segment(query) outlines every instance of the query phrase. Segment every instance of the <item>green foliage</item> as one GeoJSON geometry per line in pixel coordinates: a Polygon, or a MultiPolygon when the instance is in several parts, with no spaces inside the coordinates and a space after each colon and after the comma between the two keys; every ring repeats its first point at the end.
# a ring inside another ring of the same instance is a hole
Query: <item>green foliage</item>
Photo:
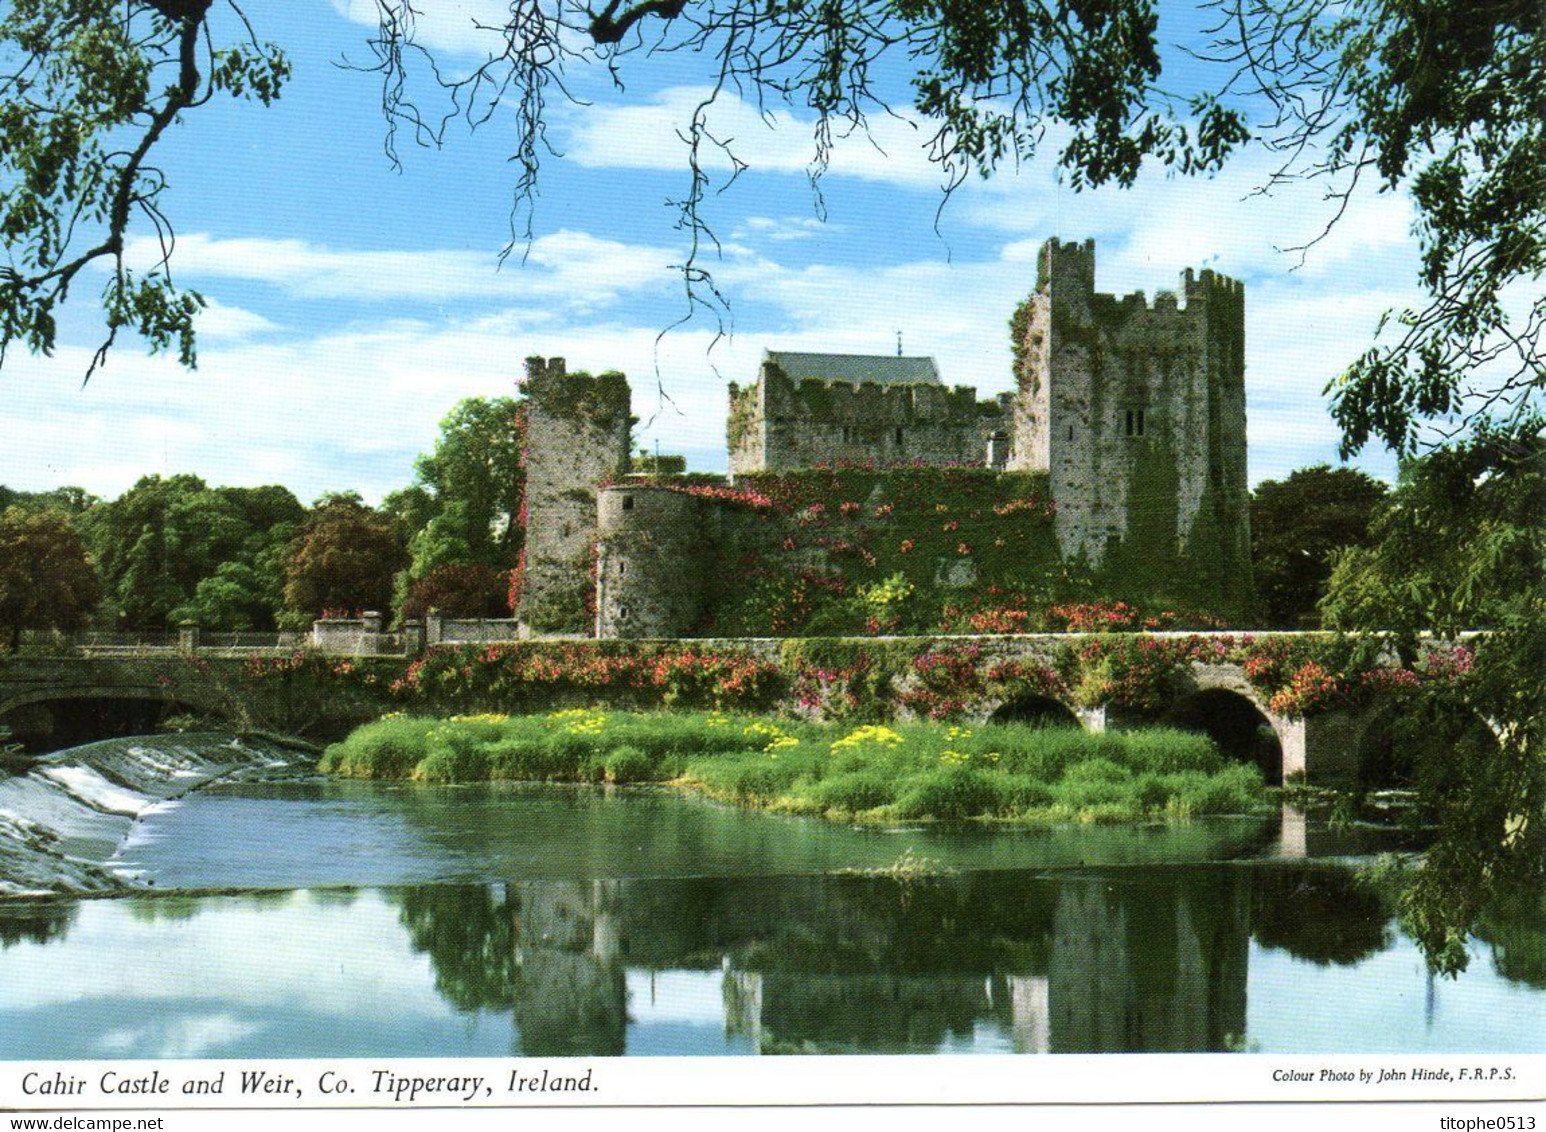
{"type": "Polygon", "coordinates": [[[17,647],[22,629],[71,629],[79,627],[101,598],[101,584],[81,541],[66,517],[53,511],[30,512],[14,507],[0,513],[0,630],[9,630],[11,648],[17,647]]]}
{"type": "Polygon", "coordinates": [[[513,566],[523,541],[521,505],[525,479],[523,459],[525,411],[515,398],[474,398],[463,399],[442,422],[434,451],[416,461],[417,479],[433,498],[436,513],[422,529],[431,535],[421,548],[416,537],[411,575],[417,578],[448,562],[470,562],[505,570],[513,566]],[[434,549],[447,541],[457,544],[455,553],[434,549]]]}
{"type": "Polygon", "coordinates": [[[452,564],[439,567],[428,574],[411,582],[399,613],[404,620],[422,619],[432,608],[448,618],[495,618],[508,617],[510,612],[507,602],[509,575],[488,566],[473,564],[452,564]]]}
{"type": "Polygon", "coordinates": [[[980,468],[906,468],[842,467],[738,476],[737,489],[749,502],[714,551],[733,568],[722,571],[723,584],[710,594],[703,636],[805,636],[922,633],[1004,633],[1062,630],[1059,603],[1122,600],[1174,620],[1213,625],[1243,614],[1250,604],[1249,564],[1227,550],[1228,539],[1202,537],[1184,554],[1175,548],[1175,477],[1173,461],[1157,450],[1142,473],[1133,508],[1145,515],[1099,572],[1063,560],[1058,547],[1047,479],[1043,473],[1006,473],[980,468]]]}
{"type": "Polygon", "coordinates": [[[315,616],[331,610],[385,610],[390,608],[395,573],[406,565],[407,556],[392,520],[366,507],[356,496],[342,495],[323,499],[290,544],[285,560],[285,602],[289,608],[315,616]]]}
{"type": "Polygon", "coordinates": [[[851,728],[717,713],[640,713],[579,708],[537,716],[478,715],[436,720],[391,715],[359,729],[325,753],[322,770],[341,775],[446,782],[521,779],[631,783],[672,781],[729,801],[787,812],[879,821],[997,819],[1028,821],[1103,821],[1249,811],[1260,805],[1262,781],[1254,767],[1226,763],[1205,736],[1162,730],[1101,735],[1009,725],[968,728],[929,723],[851,728]]]}
{"type": "Polygon", "coordinates": [[[174,623],[191,622],[204,628],[227,631],[242,631],[272,626],[276,619],[276,609],[281,593],[277,584],[277,572],[272,569],[271,562],[264,562],[269,568],[261,571],[243,562],[223,562],[217,568],[215,574],[199,581],[190,600],[172,611],[168,619],[174,623]]]}
{"type": "Polygon", "coordinates": [[[1371,522],[1386,494],[1386,486],[1352,467],[1333,469],[1324,464],[1294,471],[1283,481],[1265,480],[1252,493],[1251,514],[1253,568],[1267,626],[1278,628],[1319,628],[1320,618],[1315,606],[1325,596],[1334,554],[1346,548],[1369,545],[1371,522]]]}
{"type": "Polygon", "coordinates": [[[0,513],[14,506],[26,511],[53,511],[72,516],[78,515],[102,501],[79,487],[65,487],[43,492],[25,492],[0,485],[0,513]]]}
{"type": "Polygon", "coordinates": [[[1424,419],[1471,412],[1474,405],[1524,407],[1546,384],[1539,339],[1546,299],[1539,282],[1546,271],[1546,185],[1538,175],[1546,145],[1546,67],[1540,66],[1546,35],[1538,3],[1528,0],[1460,4],[1447,0],[1399,0],[1355,5],[1334,21],[1314,0],[1294,0],[1286,6],[1261,2],[1248,5],[1256,13],[1270,13],[1255,26],[1261,39],[1283,37],[1285,22],[1316,30],[1294,53],[1276,54],[1269,89],[1280,95],[1304,80],[1318,86],[1334,75],[1323,102],[1294,121],[1317,165],[1329,174],[1374,176],[1382,188],[1408,187],[1417,213],[1412,229],[1420,243],[1426,306],[1386,313],[1378,340],[1329,387],[1346,452],[1356,451],[1373,436],[1401,452],[1414,451],[1424,419]]]}
{"type": "Polygon", "coordinates": [[[1371,525],[1369,545],[1337,554],[1322,611],[1327,623],[1336,627],[1451,632],[1499,625],[1530,606],[1546,587],[1546,446],[1538,418],[1509,429],[1481,427],[1472,438],[1408,463],[1388,505],[1371,525]]]}
{"type": "Polygon", "coordinates": [[[329,746],[319,763],[319,770],[325,773],[364,778],[398,779],[408,777],[427,753],[429,735],[440,723],[432,718],[398,716],[387,717],[354,731],[346,742],[329,746]]]}
{"type": "Polygon", "coordinates": [[[652,781],[658,779],[658,761],[636,747],[630,746],[620,746],[609,752],[603,761],[606,781],[618,784],[626,784],[652,781]]]}
{"type": "MultiPolygon", "coordinates": [[[[222,714],[246,729],[293,735],[330,736],[378,716],[391,705],[390,682],[402,664],[390,660],[338,658],[297,651],[286,656],[253,656],[244,662],[238,676],[231,678],[224,666],[212,665],[199,656],[188,658],[186,680],[205,695],[223,704],[222,714]]],[[[171,690],[182,680],[174,680],[171,690]]]]}
{"type": "Polygon", "coordinates": [[[275,485],[253,488],[209,487],[196,476],[144,477],[116,500],[91,506],[76,520],[101,574],[108,605],[128,627],[158,629],[188,618],[218,629],[272,628],[282,601],[284,550],[305,516],[304,508],[287,489],[275,485]]]}
{"type": "Polygon", "coordinates": [[[738,477],[738,489],[766,502],[757,521],[745,525],[719,551],[736,566],[721,589],[710,594],[709,635],[771,635],[810,636],[935,631],[948,619],[966,621],[973,603],[995,606],[1035,599],[1045,603],[1057,589],[1064,574],[1056,544],[1046,476],[1039,473],[1004,473],[975,468],[842,468],[753,474],[738,477]],[[819,571],[809,564],[813,552],[829,564],[819,571]]]}
{"type": "Polygon", "coordinates": [[[1468,439],[1408,464],[1389,506],[1373,524],[1371,546],[1338,556],[1323,610],[1329,622],[1351,628],[1378,626],[1406,630],[1401,645],[1408,654],[1418,653],[1415,630],[1431,627],[1444,634],[1491,625],[1492,632],[1442,652],[1464,662],[1443,665],[1450,678],[1423,681],[1403,706],[1402,725],[1422,740],[1407,768],[1418,790],[1418,814],[1439,828],[1439,836],[1401,900],[1403,922],[1422,944],[1433,968],[1452,973],[1467,965],[1466,939],[1492,904],[1517,888],[1539,887],[1546,879],[1546,705],[1539,674],[1546,669],[1546,471],[1546,445],[1536,419],[1512,428],[1481,427],[1468,439]]]}
{"type": "Polygon", "coordinates": [[[437,648],[410,664],[392,689],[405,700],[462,711],[477,708],[541,707],[564,702],[566,698],[687,707],[721,706],[748,709],[769,706],[782,689],[776,666],[739,653],[719,653],[688,646],[642,646],[624,642],[531,642],[482,646],[437,648]]]}
{"type": "Polygon", "coordinates": [[[165,0],[16,0],[0,20],[0,56],[6,67],[0,92],[0,223],[8,253],[8,265],[0,275],[0,353],[17,340],[33,352],[51,353],[57,334],[56,311],[83,270],[100,262],[109,269],[100,299],[107,332],[87,374],[99,365],[122,327],[134,329],[155,352],[173,349],[184,366],[195,364],[194,323],[205,302],[197,292],[176,287],[166,259],[138,274],[125,263],[131,222],[165,239],[169,226],[159,206],[167,178],[148,158],[169,126],[217,93],[271,103],[290,73],[283,53],[238,29],[234,45],[215,44],[208,30],[208,2],[173,4],[165,0]]]}

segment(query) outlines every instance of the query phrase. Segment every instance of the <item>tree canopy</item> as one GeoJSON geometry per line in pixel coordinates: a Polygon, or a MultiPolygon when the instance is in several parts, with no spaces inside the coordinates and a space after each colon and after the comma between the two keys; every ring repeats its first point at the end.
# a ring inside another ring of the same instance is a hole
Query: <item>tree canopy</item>
{"type": "Polygon", "coordinates": [[[146,476],[116,500],[95,505],[77,520],[101,572],[110,613],[120,623],[137,628],[162,628],[189,618],[215,629],[272,628],[282,604],[282,553],[306,512],[288,489],[273,485],[255,488],[209,487],[196,475],[146,476]]]}
{"type": "Polygon", "coordinates": [[[1317,604],[1325,593],[1333,551],[1368,543],[1370,522],[1387,490],[1384,484],[1352,468],[1333,469],[1324,464],[1295,471],[1282,481],[1265,480],[1251,493],[1251,529],[1254,576],[1268,627],[1317,628],[1321,624],[1317,604]]]}
{"type": "Polygon", "coordinates": [[[1336,553],[1323,610],[1327,624],[1338,628],[1453,632],[1501,626],[1520,619],[1539,616],[1546,587],[1546,444],[1539,419],[1529,419],[1508,430],[1484,425],[1473,438],[1410,462],[1388,504],[1369,527],[1369,544],[1336,553]]]}
{"type": "Polygon", "coordinates": [[[101,585],[82,542],[65,515],[50,511],[28,511],[14,506],[0,513],[0,630],[7,631],[13,649],[25,629],[76,629],[101,599],[101,585]]]}
{"type": "Polygon", "coordinates": [[[524,444],[523,410],[514,398],[471,398],[461,401],[442,422],[434,450],[416,460],[417,481],[428,494],[432,512],[414,537],[412,576],[419,579],[438,567],[453,563],[474,563],[507,570],[514,564],[523,540],[520,509],[525,477],[522,448],[524,444]]]}
{"type": "Polygon", "coordinates": [[[396,573],[407,565],[408,556],[392,519],[369,508],[354,494],[340,494],[322,498],[288,548],[285,563],[285,601],[288,609],[314,618],[331,614],[390,610],[396,573]]]}
{"type": "Polygon", "coordinates": [[[1421,655],[1421,634],[1432,631],[1456,641],[1449,663],[1453,679],[1436,682],[1402,706],[1395,731],[1413,767],[1420,821],[1440,831],[1419,874],[1403,896],[1403,921],[1423,945],[1432,966],[1452,972],[1467,965],[1465,942],[1494,902],[1538,891],[1546,880],[1546,706],[1540,675],[1546,668],[1546,441],[1539,419],[1527,419],[1510,428],[1483,424],[1470,439],[1415,460],[1403,469],[1402,481],[1370,528],[1371,543],[1338,552],[1322,608],[1329,625],[1345,629],[1394,631],[1397,646],[1409,659],[1421,655]],[[1462,631],[1480,628],[1490,632],[1461,640],[1462,631]]]}

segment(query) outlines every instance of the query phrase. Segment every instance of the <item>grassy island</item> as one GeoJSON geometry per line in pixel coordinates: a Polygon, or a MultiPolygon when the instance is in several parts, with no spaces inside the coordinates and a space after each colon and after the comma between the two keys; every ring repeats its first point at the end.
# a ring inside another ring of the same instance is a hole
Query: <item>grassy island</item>
{"type": "Polygon", "coordinates": [[[1228,761],[1206,736],[1166,729],[1100,734],[1006,723],[972,727],[930,722],[838,726],[722,713],[648,713],[575,709],[543,715],[482,715],[439,718],[392,715],[362,727],[326,751],[320,769],[336,775],[443,783],[498,781],[565,781],[627,784],[668,783],[736,803],[781,812],[872,822],[975,819],[1029,822],[1127,821],[1249,811],[1261,806],[1266,788],[1256,767],[1228,761]]]}

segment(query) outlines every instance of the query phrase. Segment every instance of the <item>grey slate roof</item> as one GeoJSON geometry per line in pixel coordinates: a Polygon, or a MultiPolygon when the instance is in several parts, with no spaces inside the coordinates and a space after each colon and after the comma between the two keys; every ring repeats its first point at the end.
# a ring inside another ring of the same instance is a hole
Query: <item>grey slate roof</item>
{"type": "Polygon", "coordinates": [[[764,359],[777,365],[793,382],[809,378],[825,381],[858,384],[872,382],[884,385],[943,385],[937,365],[931,356],[910,356],[812,353],[766,350],[764,359]]]}

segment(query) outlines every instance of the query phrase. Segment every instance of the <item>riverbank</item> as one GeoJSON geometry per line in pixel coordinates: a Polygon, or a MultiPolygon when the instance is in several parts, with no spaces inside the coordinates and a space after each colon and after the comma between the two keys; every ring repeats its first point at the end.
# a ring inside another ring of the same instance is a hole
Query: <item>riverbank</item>
{"type": "Polygon", "coordinates": [[[325,773],[362,778],[447,783],[502,781],[569,781],[625,784],[667,783],[751,808],[869,823],[968,819],[1036,823],[1172,820],[1261,809],[1268,793],[1256,767],[1228,761],[1208,737],[1164,728],[1094,735],[1077,729],[994,723],[975,728],[932,722],[845,726],[715,712],[645,713],[575,709],[540,715],[481,715],[440,718],[394,715],[366,725],[327,749],[318,767],[325,773]]]}

